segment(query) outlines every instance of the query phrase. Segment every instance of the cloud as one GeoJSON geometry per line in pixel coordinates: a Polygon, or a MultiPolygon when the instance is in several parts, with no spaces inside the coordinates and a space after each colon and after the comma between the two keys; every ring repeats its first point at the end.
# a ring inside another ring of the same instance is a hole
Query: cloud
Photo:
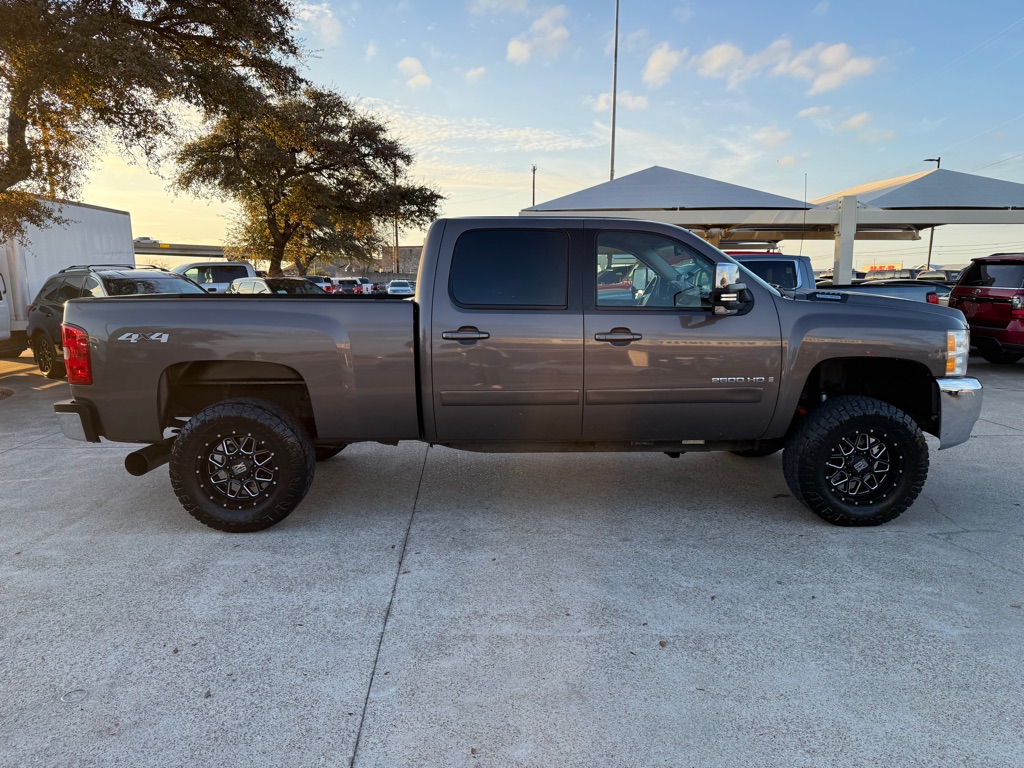
{"type": "Polygon", "coordinates": [[[475,83],[480,81],[486,73],[486,67],[477,67],[467,71],[466,78],[470,83],[475,83]]]}
{"type": "Polygon", "coordinates": [[[512,127],[493,123],[480,118],[457,119],[446,116],[413,111],[373,99],[365,99],[361,104],[392,125],[398,126],[402,141],[410,146],[418,157],[422,153],[452,155],[470,155],[483,151],[496,153],[517,152],[556,152],[589,149],[604,146],[608,139],[604,136],[578,135],[566,132],[526,127],[512,127]]]}
{"type": "Polygon", "coordinates": [[[840,126],[840,130],[845,131],[860,131],[865,129],[872,122],[872,116],[866,112],[862,112],[844,121],[840,126]]]}
{"type": "Polygon", "coordinates": [[[523,64],[529,61],[531,54],[531,49],[529,44],[514,38],[507,44],[507,60],[516,64],[523,64]]]}
{"type": "Polygon", "coordinates": [[[736,46],[728,43],[723,43],[708,50],[697,59],[698,73],[704,77],[720,78],[729,76],[745,59],[742,50],[736,46]]]}
{"type": "Polygon", "coordinates": [[[432,82],[431,78],[427,76],[420,61],[413,57],[405,57],[397,64],[397,68],[401,74],[407,77],[406,85],[411,89],[416,89],[429,87],[432,82]]]}
{"type": "Polygon", "coordinates": [[[728,90],[735,90],[745,81],[761,75],[781,76],[812,82],[807,95],[813,95],[834,90],[855,79],[872,74],[881,62],[881,58],[855,57],[850,46],[842,43],[831,45],[820,43],[796,52],[787,38],[779,38],[761,51],[748,55],[739,47],[731,43],[724,43],[714,46],[692,60],[702,78],[726,79],[728,90]]]}
{"type": "Polygon", "coordinates": [[[791,134],[774,126],[767,126],[754,131],[753,138],[766,148],[775,148],[789,138],[791,134]]]}
{"type": "Polygon", "coordinates": [[[856,132],[859,140],[871,143],[878,143],[894,140],[897,136],[897,132],[890,130],[884,130],[872,127],[873,117],[869,112],[862,112],[849,118],[838,126],[840,131],[849,132],[856,132]]]}
{"type": "Polygon", "coordinates": [[[379,50],[377,45],[374,41],[367,44],[365,51],[365,60],[369,62],[373,60],[377,55],[379,50]]]}
{"type": "Polygon", "coordinates": [[[829,0],[823,0],[813,7],[812,14],[815,16],[821,17],[826,16],[830,8],[830,4],[829,0]]]}
{"type": "Polygon", "coordinates": [[[661,42],[649,56],[643,71],[642,78],[644,83],[653,88],[662,87],[668,83],[672,73],[682,62],[687,54],[687,50],[673,50],[668,42],[661,42]]]}
{"type": "Polygon", "coordinates": [[[479,15],[488,14],[498,14],[503,12],[524,13],[529,9],[529,0],[473,0],[470,4],[470,11],[475,14],[479,15]]]}
{"type": "Polygon", "coordinates": [[[695,13],[689,5],[684,4],[677,7],[673,12],[673,17],[680,23],[684,24],[691,20],[694,17],[695,13]]]}
{"type": "Polygon", "coordinates": [[[518,64],[527,63],[535,53],[550,59],[557,57],[567,46],[569,35],[568,29],[561,23],[568,17],[569,12],[565,5],[561,5],[545,9],[538,18],[534,20],[527,32],[509,41],[507,48],[507,61],[518,64]]]}
{"type": "Polygon", "coordinates": [[[831,107],[827,106],[812,106],[814,107],[809,107],[802,110],[797,113],[797,118],[819,117],[827,115],[831,112],[831,107]]]}
{"type": "Polygon", "coordinates": [[[796,157],[792,155],[787,155],[778,159],[777,162],[780,165],[784,166],[788,166],[792,165],[796,163],[796,157]]]}
{"type": "Polygon", "coordinates": [[[317,4],[306,2],[296,2],[292,8],[300,26],[312,33],[317,40],[328,46],[338,45],[342,36],[342,23],[336,16],[327,2],[317,4]]]}
{"type": "MultiPolygon", "coordinates": [[[[641,95],[635,95],[628,91],[623,91],[618,94],[616,102],[616,106],[632,111],[645,109],[649,106],[648,97],[641,95]]],[[[602,112],[611,110],[611,94],[607,92],[599,95],[596,99],[588,100],[592,102],[592,107],[595,112],[602,112]]]]}

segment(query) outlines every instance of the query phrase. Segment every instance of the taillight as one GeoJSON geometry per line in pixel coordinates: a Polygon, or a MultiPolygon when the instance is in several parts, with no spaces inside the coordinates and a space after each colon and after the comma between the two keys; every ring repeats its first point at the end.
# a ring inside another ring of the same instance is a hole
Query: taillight
{"type": "Polygon", "coordinates": [[[82,385],[92,385],[91,359],[88,334],[84,329],[65,323],[62,327],[62,345],[64,349],[67,378],[69,384],[82,385]]]}
{"type": "Polygon", "coordinates": [[[927,303],[934,304],[939,304],[939,300],[937,292],[928,292],[926,295],[926,299],[927,303]]]}
{"type": "Polygon", "coordinates": [[[1024,320],[1024,296],[1016,295],[1011,299],[1011,318],[1015,320],[1024,320]]]}

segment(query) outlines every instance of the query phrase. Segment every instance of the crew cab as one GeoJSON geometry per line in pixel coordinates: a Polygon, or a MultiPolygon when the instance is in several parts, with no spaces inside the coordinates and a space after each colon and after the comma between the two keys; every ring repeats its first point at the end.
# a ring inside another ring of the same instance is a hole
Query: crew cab
{"type": "Polygon", "coordinates": [[[127,471],[140,475],[169,461],[171,487],[186,510],[205,525],[227,531],[256,531],[282,520],[302,501],[317,465],[353,442],[416,440],[473,451],[646,451],[677,457],[689,451],[729,451],[747,458],[782,451],[782,471],[794,497],[827,522],[847,526],[879,525],[910,507],[925,482],[929,459],[923,432],[934,434],[942,450],[966,441],[981,410],[982,385],[966,375],[969,334],[962,314],[949,308],[866,295],[777,290],[683,228],[654,222],[595,218],[466,218],[438,220],[428,231],[419,268],[416,297],[340,302],[329,297],[233,295],[174,299],[80,299],[67,302],[63,328],[72,399],[54,404],[62,431],[70,438],[146,444],[125,458],[127,471]]]}

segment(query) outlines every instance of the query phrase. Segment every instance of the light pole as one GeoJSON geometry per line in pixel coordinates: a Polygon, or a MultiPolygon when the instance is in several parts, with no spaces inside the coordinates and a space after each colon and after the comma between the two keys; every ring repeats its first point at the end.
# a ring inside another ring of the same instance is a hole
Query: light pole
{"type": "Polygon", "coordinates": [[[617,68],[618,46],[619,12],[619,0],[616,0],[615,7],[614,41],[613,46],[613,82],[611,108],[610,167],[610,180],[614,180],[615,144],[616,113],[617,95],[617,68]]]}
{"type": "MultiPolygon", "coordinates": [[[[934,224],[930,230],[929,244],[926,267],[929,271],[931,268],[931,263],[935,226],[934,224]]],[[[924,162],[936,162],[936,169],[941,168],[941,158],[939,155],[938,157],[925,159],[924,162]]]]}

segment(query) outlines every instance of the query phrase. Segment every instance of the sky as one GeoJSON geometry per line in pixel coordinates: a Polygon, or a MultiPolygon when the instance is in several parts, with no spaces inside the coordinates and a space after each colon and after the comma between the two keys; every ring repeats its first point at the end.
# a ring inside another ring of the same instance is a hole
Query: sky
{"type": "MultiPolygon", "coordinates": [[[[928,170],[940,156],[941,167],[1024,184],[1024,5],[1000,0],[972,4],[818,0],[724,0],[720,2],[620,0],[615,177],[656,165],[808,201],[864,183],[928,170]]],[[[414,154],[413,179],[444,193],[443,216],[514,215],[534,202],[541,203],[610,179],[610,132],[615,0],[569,0],[557,4],[524,0],[412,0],[295,2],[299,34],[310,51],[302,70],[313,83],[336,90],[383,119],[414,154]]],[[[176,243],[223,244],[232,204],[169,192],[170,167],[156,174],[110,153],[98,159],[83,194],[83,202],[130,211],[135,235],[176,243]]],[[[1024,226],[962,227],[936,229],[932,263],[951,265],[994,252],[1024,249],[1024,226]]],[[[928,234],[921,241],[890,244],[857,241],[854,265],[898,261],[910,267],[926,261],[928,234]]],[[[831,264],[833,243],[809,241],[798,246],[820,266],[831,264]]],[[[422,231],[402,232],[402,245],[421,243],[422,231]]]]}

